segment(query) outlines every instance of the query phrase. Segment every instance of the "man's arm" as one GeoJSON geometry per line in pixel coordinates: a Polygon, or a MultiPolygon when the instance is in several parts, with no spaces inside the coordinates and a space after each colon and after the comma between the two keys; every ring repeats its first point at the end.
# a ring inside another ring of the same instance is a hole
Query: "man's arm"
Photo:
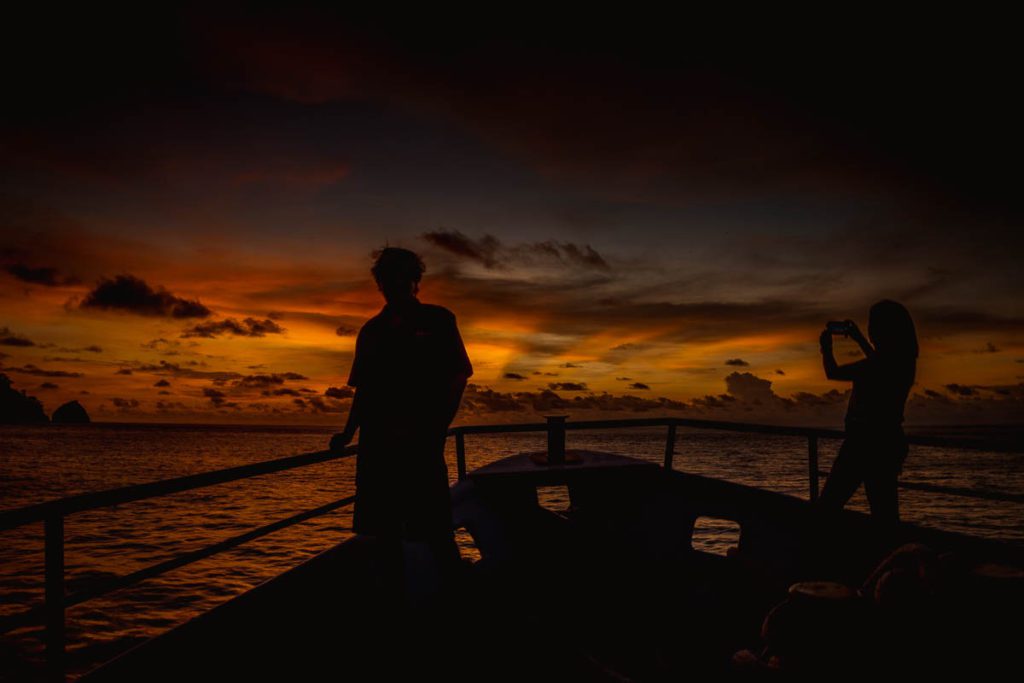
{"type": "Polygon", "coordinates": [[[450,385],[446,403],[446,410],[444,416],[446,425],[450,425],[455,417],[461,404],[461,400],[467,383],[468,378],[464,373],[454,376],[450,385]]]}
{"type": "Polygon", "coordinates": [[[347,422],[343,431],[334,435],[330,442],[329,450],[334,451],[340,451],[352,441],[360,425],[360,389],[356,388],[348,416],[347,422]]]}
{"type": "Polygon", "coordinates": [[[460,334],[454,315],[451,315],[451,339],[453,375],[449,387],[444,416],[446,426],[451,424],[455,417],[461,404],[461,400],[469,378],[473,373],[473,369],[460,334]]]}

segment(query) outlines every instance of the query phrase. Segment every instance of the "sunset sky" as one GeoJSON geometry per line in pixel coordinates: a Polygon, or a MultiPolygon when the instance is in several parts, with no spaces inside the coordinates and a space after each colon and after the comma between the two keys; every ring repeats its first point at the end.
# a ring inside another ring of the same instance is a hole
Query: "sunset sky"
{"type": "MultiPolygon", "coordinates": [[[[531,420],[542,414],[650,416],[664,414],[840,426],[848,386],[824,379],[816,339],[826,320],[852,318],[866,328],[867,309],[881,297],[904,302],[916,320],[923,351],[907,419],[924,425],[1024,420],[1024,315],[1021,310],[1021,127],[1016,37],[977,32],[972,26],[867,25],[852,38],[830,33],[786,35],[723,26],[612,17],[573,21],[480,18],[473,31],[443,17],[394,23],[359,20],[322,10],[213,12],[198,5],[165,17],[68,17],[57,25],[26,16],[3,47],[5,104],[0,118],[0,372],[52,409],[78,399],[98,421],[341,423],[351,398],[345,387],[357,329],[383,305],[369,275],[372,251],[387,244],[417,250],[428,264],[420,298],[454,311],[475,369],[461,421],[531,420]]],[[[839,360],[858,357],[853,343],[838,342],[839,360]]]]}

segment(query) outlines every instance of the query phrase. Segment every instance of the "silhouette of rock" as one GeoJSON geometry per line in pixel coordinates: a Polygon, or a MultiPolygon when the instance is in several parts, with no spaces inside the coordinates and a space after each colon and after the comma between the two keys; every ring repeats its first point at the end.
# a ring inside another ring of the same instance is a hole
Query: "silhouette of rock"
{"type": "Polygon", "coordinates": [[[52,413],[51,421],[56,424],[83,424],[91,422],[89,415],[83,406],[76,400],[72,400],[62,405],[52,413]]]}
{"type": "Polygon", "coordinates": [[[39,400],[34,397],[28,395],[23,391],[19,391],[12,388],[10,379],[4,374],[0,374],[0,424],[24,424],[47,423],[49,420],[39,400]]]}

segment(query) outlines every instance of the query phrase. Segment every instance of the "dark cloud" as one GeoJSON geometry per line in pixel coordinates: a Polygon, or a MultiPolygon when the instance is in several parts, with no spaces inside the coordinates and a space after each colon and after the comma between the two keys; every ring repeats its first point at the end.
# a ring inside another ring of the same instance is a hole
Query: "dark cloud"
{"type": "Polygon", "coordinates": [[[296,381],[309,379],[307,377],[298,373],[290,372],[284,373],[258,374],[245,376],[233,381],[232,386],[239,388],[258,388],[262,389],[282,385],[286,381],[296,381]]]}
{"type": "MultiPolygon", "coordinates": [[[[634,396],[590,393],[567,398],[547,389],[534,392],[501,392],[475,384],[467,385],[462,408],[463,414],[487,419],[487,415],[517,412],[541,414],[552,411],[575,413],[652,412],[681,412],[713,419],[774,422],[786,424],[817,424],[839,426],[850,395],[850,390],[832,389],[821,394],[802,392],[786,397],[775,394],[769,381],[751,374],[734,372],[726,379],[727,393],[696,398],[689,401],[676,401],[665,398],[648,399],[634,396]]],[[[1015,385],[973,387],[973,393],[955,398],[929,389],[922,394],[914,394],[907,406],[908,418],[917,424],[958,424],[967,417],[981,418],[993,424],[1013,422],[1012,416],[1024,407],[1024,383],[1015,385]]]]}
{"type": "Polygon", "coordinates": [[[82,352],[97,353],[102,353],[103,349],[97,345],[91,345],[83,347],[58,347],[56,351],[67,353],[78,353],[82,352]]]}
{"type": "Polygon", "coordinates": [[[14,333],[8,327],[2,327],[0,330],[0,345],[24,347],[28,347],[35,346],[35,343],[22,335],[14,333]]]}
{"type": "Polygon", "coordinates": [[[171,384],[168,380],[164,379],[161,379],[156,382],[155,382],[153,386],[156,387],[166,387],[171,386],[171,384]]]}
{"type": "Polygon", "coordinates": [[[961,396],[973,396],[978,393],[976,388],[955,383],[945,384],[944,388],[951,393],[961,396]]]}
{"type": "Polygon", "coordinates": [[[975,353],[997,353],[1001,350],[991,342],[987,342],[984,348],[975,350],[975,353]]]}
{"type": "Polygon", "coordinates": [[[181,346],[181,342],[174,340],[169,340],[165,338],[158,338],[142,343],[140,347],[153,350],[165,349],[169,347],[176,347],[181,346]]]}
{"type": "Polygon", "coordinates": [[[724,364],[728,366],[748,367],[751,364],[739,358],[727,359],[724,364]]]}
{"type": "Polygon", "coordinates": [[[65,286],[77,284],[79,280],[73,276],[61,275],[56,268],[48,267],[30,267],[22,263],[17,263],[4,266],[4,270],[21,281],[28,283],[51,287],[65,286]]]}
{"type": "Polygon", "coordinates": [[[665,398],[647,399],[627,395],[617,396],[608,393],[590,394],[565,398],[550,390],[542,390],[538,392],[497,392],[490,388],[470,383],[467,387],[463,400],[463,409],[467,414],[484,415],[488,413],[529,412],[541,413],[553,410],[586,411],[591,412],[617,412],[626,411],[637,412],[685,410],[687,406],[681,402],[665,398]]]}
{"type": "Polygon", "coordinates": [[[261,391],[261,395],[266,396],[300,396],[300,392],[298,390],[287,388],[280,388],[278,389],[261,391]]]}
{"type": "Polygon", "coordinates": [[[38,389],[43,390],[54,390],[60,388],[56,384],[49,382],[45,382],[39,385],[38,389]]]}
{"type": "Polygon", "coordinates": [[[338,326],[335,330],[335,334],[338,336],[345,337],[354,336],[358,333],[358,329],[352,326],[343,324],[338,326]]]}
{"type": "Polygon", "coordinates": [[[649,345],[636,343],[623,343],[612,348],[611,350],[617,352],[645,350],[643,349],[649,348],[649,345]]]}
{"type": "Polygon", "coordinates": [[[781,369],[776,369],[775,372],[776,375],[784,376],[786,373],[781,369]]]}
{"type": "Polygon", "coordinates": [[[134,371],[160,375],[170,375],[176,377],[211,380],[217,382],[225,382],[242,378],[240,373],[229,371],[206,371],[183,367],[176,363],[160,360],[158,364],[140,363],[132,367],[134,371]]]}
{"type": "Polygon", "coordinates": [[[277,375],[249,375],[233,382],[232,384],[237,387],[248,388],[265,388],[276,385],[280,385],[284,383],[284,378],[277,375]]]}
{"type": "Polygon", "coordinates": [[[573,382],[555,382],[548,385],[551,390],[556,391],[587,391],[588,387],[585,383],[573,382]]]}
{"type": "Polygon", "coordinates": [[[188,300],[174,295],[161,287],[153,288],[141,279],[131,275],[119,275],[112,279],[102,278],[95,288],[87,294],[80,304],[80,308],[118,311],[145,316],[178,318],[207,318],[212,312],[197,300],[188,300]]]}
{"type": "Polygon", "coordinates": [[[43,377],[60,378],[75,378],[84,377],[83,373],[58,370],[49,370],[40,368],[33,364],[27,364],[19,367],[4,366],[0,368],[5,371],[43,377]]]}
{"type": "Polygon", "coordinates": [[[525,410],[525,405],[518,399],[516,394],[497,392],[489,388],[470,383],[467,387],[463,397],[462,406],[468,413],[479,414],[510,412],[517,412],[525,410]]]}
{"type": "Polygon", "coordinates": [[[690,404],[697,408],[702,409],[714,410],[719,409],[727,409],[733,404],[737,402],[736,398],[727,394],[721,394],[717,396],[707,395],[704,397],[693,399],[690,404]]]}
{"type": "Polygon", "coordinates": [[[573,368],[580,368],[583,366],[582,365],[570,362],[566,362],[562,364],[558,367],[570,369],[573,368]]]}
{"type": "Polygon", "coordinates": [[[209,399],[212,404],[217,407],[221,407],[226,405],[226,395],[224,392],[208,387],[203,387],[202,392],[203,396],[209,399]]]}
{"type": "Polygon", "coordinates": [[[528,378],[521,374],[513,372],[504,373],[503,378],[509,380],[513,380],[520,381],[525,380],[528,378]]]}
{"type": "Polygon", "coordinates": [[[115,374],[124,375],[132,375],[133,373],[132,369],[127,368],[124,368],[117,370],[115,374]]]}
{"type": "Polygon", "coordinates": [[[636,382],[629,385],[630,388],[637,390],[650,390],[650,386],[644,383],[636,382]]]}
{"type": "Polygon", "coordinates": [[[478,240],[474,240],[458,231],[436,231],[422,234],[423,239],[435,246],[450,253],[479,263],[488,268],[494,268],[500,266],[497,254],[501,247],[500,242],[494,236],[486,235],[478,240]]]}
{"type": "Polygon", "coordinates": [[[136,399],[128,399],[116,397],[109,399],[117,409],[126,411],[135,409],[140,406],[140,402],[136,399]]]}
{"type": "Polygon", "coordinates": [[[620,381],[624,381],[628,382],[632,381],[632,378],[628,377],[615,377],[615,380],[620,381]]]}
{"type": "Polygon", "coordinates": [[[184,331],[180,336],[184,338],[194,337],[213,338],[225,334],[229,334],[233,336],[256,337],[263,337],[269,334],[282,334],[286,330],[270,319],[259,320],[251,317],[247,317],[241,321],[232,318],[228,318],[218,321],[212,321],[200,323],[184,331]]]}
{"type": "MultiPolygon", "coordinates": [[[[692,296],[670,301],[672,287],[662,285],[653,291],[646,285],[618,280],[611,283],[560,275],[552,280],[478,277],[455,271],[445,271],[434,276],[430,283],[448,300],[458,301],[462,320],[492,317],[497,310],[508,316],[543,320],[545,334],[526,340],[524,351],[553,356],[571,353],[581,340],[591,335],[634,334],[639,330],[649,331],[646,344],[711,342],[748,334],[751,328],[770,330],[790,330],[806,328],[810,342],[815,338],[815,330],[828,315],[815,300],[805,302],[795,299],[768,299],[750,302],[714,301],[692,296]]],[[[580,363],[570,363],[567,367],[579,367],[580,363]]]]}
{"type": "Polygon", "coordinates": [[[610,267],[606,260],[589,245],[580,245],[552,240],[508,246],[492,235],[485,235],[478,239],[471,238],[459,231],[436,231],[422,234],[423,239],[432,245],[452,255],[478,263],[488,269],[507,268],[517,265],[550,264],[596,270],[608,271],[610,267]]]}
{"type": "Polygon", "coordinates": [[[776,397],[771,387],[773,383],[748,372],[741,373],[733,372],[725,378],[726,385],[728,393],[741,401],[755,404],[768,403],[776,397]]]}
{"type": "Polygon", "coordinates": [[[842,392],[836,389],[832,389],[822,394],[815,394],[807,392],[798,392],[788,399],[778,399],[784,402],[790,401],[797,406],[831,406],[844,403],[848,398],[849,392],[842,392]]]}
{"type": "Polygon", "coordinates": [[[351,399],[354,395],[354,388],[345,386],[347,387],[330,387],[324,391],[324,395],[328,397],[341,400],[346,399],[351,399]]]}
{"type": "Polygon", "coordinates": [[[329,403],[319,396],[307,396],[303,405],[298,402],[304,399],[293,399],[296,404],[309,409],[315,413],[340,413],[344,412],[349,408],[335,402],[329,403]]]}

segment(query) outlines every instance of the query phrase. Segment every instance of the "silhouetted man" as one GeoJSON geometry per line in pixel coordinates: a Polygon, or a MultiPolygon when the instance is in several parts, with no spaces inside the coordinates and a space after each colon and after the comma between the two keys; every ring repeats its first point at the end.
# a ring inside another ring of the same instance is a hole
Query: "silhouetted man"
{"type": "Polygon", "coordinates": [[[454,540],[447,467],[443,456],[447,430],[456,413],[472,368],[452,313],[443,307],[420,303],[416,296],[425,267],[418,255],[406,249],[383,248],[371,271],[386,301],[384,308],[360,329],[348,384],[356,389],[346,428],[331,439],[332,451],[345,447],[360,430],[356,475],[356,498],[353,524],[355,532],[378,537],[384,543],[417,541],[431,550],[439,570],[447,576],[460,559],[454,540]]]}

